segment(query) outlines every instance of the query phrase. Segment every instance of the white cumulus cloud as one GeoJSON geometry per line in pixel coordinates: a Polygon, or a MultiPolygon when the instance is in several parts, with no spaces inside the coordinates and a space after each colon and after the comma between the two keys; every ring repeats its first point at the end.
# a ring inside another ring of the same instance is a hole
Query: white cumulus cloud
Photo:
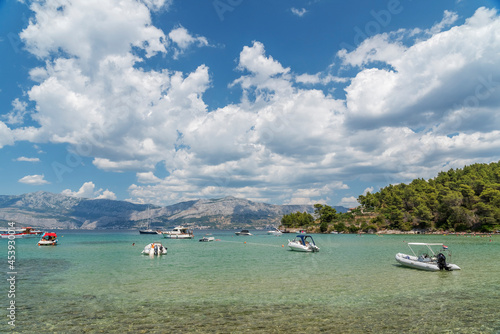
{"type": "MultiPolygon", "coordinates": [[[[206,106],[204,95],[212,83],[209,66],[200,64],[188,72],[142,66],[154,55],[166,56],[173,49],[179,52],[195,46],[208,46],[207,39],[178,26],[167,35],[152,25],[151,12],[171,3],[160,1],[109,1],[102,3],[95,0],[66,2],[49,0],[30,4],[35,16],[20,36],[28,49],[45,64],[29,71],[35,83],[26,93],[35,108],[30,115],[36,126],[10,128],[0,120],[0,147],[22,139],[38,143],[65,143],[74,151],[90,157],[97,168],[113,172],[132,171],[138,180],[128,188],[132,201],[167,204],[199,198],[211,198],[229,195],[279,203],[325,202],[357,180],[378,184],[399,183],[419,177],[432,177],[442,170],[472,163],[498,160],[500,149],[500,18],[495,10],[482,8],[459,26],[455,13],[445,12],[442,21],[427,30],[399,30],[371,36],[352,51],[342,50],[337,54],[341,69],[355,74],[348,78],[335,75],[331,65],[326,73],[300,74],[267,52],[264,43],[257,41],[242,46],[235,67],[239,77],[228,84],[228,89],[241,92],[241,100],[213,109],[206,106]],[[335,84],[343,84],[345,95],[336,93],[335,84]],[[157,168],[165,169],[155,175],[157,168]]],[[[95,188],[94,182],[87,182],[77,191],[66,189],[62,193],[93,198],[114,198],[114,192],[95,188]]],[[[19,99],[11,119],[21,121],[26,105],[19,99]]],[[[23,178],[25,182],[46,182],[40,174],[23,178]]],[[[341,201],[350,207],[356,198],[347,196],[341,201]]]]}
{"type": "MultiPolygon", "coordinates": [[[[437,32],[431,38],[414,40],[411,46],[402,44],[397,32],[375,36],[350,53],[339,54],[345,65],[359,66],[360,70],[347,86],[345,100],[336,99],[320,90],[297,88],[296,83],[318,83],[322,75],[293,77],[291,70],[266,53],[264,45],[258,41],[242,48],[237,67],[243,75],[232,83],[232,87],[240,86],[243,92],[241,103],[223,107],[193,120],[181,140],[189,148],[175,153],[176,166],[162,182],[146,186],[133,185],[128,189],[135,198],[152,198],[154,193],[160,202],[172,202],[194,198],[233,195],[263,200],[270,199],[281,203],[323,202],[336,192],[347,188],[347,181],[356,179],[386,184],[403,182],[419,177],[430,178],[445,168],[455,168],[479,161],[492,162],[500,146],[498,119],[494,110],[498,104],[496,94],[498,87],[496,80],[479,69],[497,63],[500,40],[491,37],[498,35],[499,18],[494,11],[480,9],[465,24],[448,31],[437,32]],[[468,94],[482,105],[477,108],[461,94],[454,92],[455,82],[467,82],[463,68],[477,76],[477,82],[468,85],[468,94]],[[471,112],[482,114],[494,123],[473,125],[471,112]],[[450,60],[466,58],[473,53],[478,55],[467,64],[450,60]],[[377,67],[382,61],[390,64],[393,69],[377,67]],[[465,41],[477,39],[476,43],[464,48],[465,41]],[[460,131],[460,135],[448,136],[451,130],[460,131]],[[478,44],[483,52],[475,50],[478,44]]],[[[356,206],[357,200],[353,196],[341,199],[341,205],[356,206]]]]}
{"type": "Polygon", "coordinates": [[[137,176],[138,182],[145,184],[148,184],[157,183],[161,182],[161,179],[160,179],[153,174],[153,172],[145,172],[141,173],[137,173],[137,176]]]}
{"type": "Polygon", "coordinates": [[[17,181],[24,184],[33,185],[42,185],[51,183],[44,179],[44,175],[43,174],[41,175],[27,175],[17,181]]]}
{"type": "Polygon", "coordinates": [[[338,204],[339,206],[343,206],[349,208],[353,208],[359,206],[359,203],[357,202],[357,198],[353,196],[349,197],[346,197],[342,198],[340,202],[338,204]]]}
{"type": "Polygon", "coordinates": [[[0,148],[1,148],[6,145],[11,145],[15,142],[14,137],[14,136],[11,130],[6,124],[1,121],[0,122],[0,148]]]}
{"type": "Polygon", "coordinates": [[[181,54],[187,49],[192,46],[202,47],[205,46],[209,46],[208,40],[202,36],[193,36],[189,33],[187,29],[181,26],[179,26],[171,31],[168,35],[171,41],[177,45],[175,52],[174,58],[177,58],[181,54]]]}
{"type": "Polygon", "coordinates": [[[90,181],[83,184],[78,191],[71,191],[70,189],[66,189],[61,192],[63,195],[82,198],[99,199],[109,199],[116,200],[116,195],[112,192],[107,189],[106,190],[100,189],[96,190],[95,184],[90,181]]]}

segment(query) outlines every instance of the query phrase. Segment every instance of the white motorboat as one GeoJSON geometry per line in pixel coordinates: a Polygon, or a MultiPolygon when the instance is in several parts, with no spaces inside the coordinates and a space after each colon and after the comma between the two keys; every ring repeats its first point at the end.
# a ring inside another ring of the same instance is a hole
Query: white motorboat
{"type": "Polygon", "coordinates": [[[238,236],[242,235],[241,236],[243,235],[250,236],[253,235],[247,230],[244,229],[239,232],[235,232],[236,235],[238,236]]]}
{"type": "Polygon", "coordinates": [[[284,233],[282,231],[277,228],[273,228],[273,229],[267,231],[268,236],[269,235],[280,236],[284,233]]]}
{"type": "Polygon", "coordinates": [[[194,238],[194,234],[192,230],[188,228],[182,226],[178,226],[173,229],[174,230],[168,231],[164,231],[160,233],[162,233],[164,238],[177,239],[192,239],[194,238]]]}
{"type": "Polygon", "coordinates": [[[10,238],[8,239],[17,238],[24,238],[35,237],[39,237],[43,232],[39,230],[35,230],[34,228],[30,227],[24,227],[26,228],[14,229],[2,229],[1,233],[0,234],[1,238],[10,238]]]}
{"type": "Polygon", "coordinates": [[[58,241],[57,238],[57,234],[53,232],[46,232],[39,241],[38,244],[38,246],[53,246],[57,245],[58,241]]]}
{"type": "Polygon", "coordinates": [[[297,235],[292,241],[288,240],[288,246],[291,250],[295,251],[304,252],[318,252],[320,249],[315,243],[311,235],[304,235],[300,234],[302,235],[297,235]]]}
{"type": "Polygon", "coordinates": [[[198,240],[201,242],[210,242],[215,240],[215,238],[213,237],[206,237],[206,236],[198,240]]]}
{"type": "Polygon", "coordinates": [[[407,243],[412,253],[412,255],[401,253],[397,253],[395,257],[396,261],[404,266],[428,271],[453,270],[460,270],[461,268],[455,264],[450,263],[446,263],[446,256],[442,253],[447,252],[449,257],[451,257],[451,252],[449,252],[448,247],[441,243],[407,243]],[[415,253],[414,248],[417,250],[415,253]]]}
{"type": "Polygon", "coordinates": [[[159,242],[153,242],[155,243],[151,243],[145,246],[144,251],[143,249],[142,254],[146,255],[155,256],[166,255],[167,253],[167,247],[165,247],[159,242]]]}

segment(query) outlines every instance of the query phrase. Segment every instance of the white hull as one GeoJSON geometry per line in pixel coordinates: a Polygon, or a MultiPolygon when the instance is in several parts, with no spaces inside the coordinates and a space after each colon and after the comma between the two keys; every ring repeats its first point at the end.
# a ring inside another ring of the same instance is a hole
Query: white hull
{"type": "Polygon", "coordinates": [[[28,228],[23,228],[19,229],[9,230],[2,229],[0,234],[1,238],[21,238],[40,237],[43,233],[44,232],[38,230],[34,230],[34,229],[30,227],[28,228]]]}
{"type": "Polygon", "coordinates": [[[53,246],[57,245],[57,240],[51,241],[44,240],[40,240],[38,243],[38,246],[53,246]]]}
{"type": "Polygon", "coordinates": [[[10,237],[11,238],[27,238],[36,237],[40,237],[41,233],[33,234],[29,233],[31,234],[2,234],[0,237],[5,239],[10,237]]]}
{"type": "MultiPolygon", "coordinates": [[[[429,259],[423,260],[418,257],[402,253],[398,253],[395,258],[397,262],[405,266],[417,269],[425,270],[430,271],[440,271],[437,261],[432,261],[429,259]]],[[[447,267],[451,270],[460,270],[461,268],[455,264],[447,263],[447,267]]]]}
{"type": "Polygon", "coordinates": [[[288,244],[288,246],[291,250],[295,251],[304,252],[318,252],[320,248],[309,245],[310,246],[305,246],[292,241],[291,240],[288,244]]]}
{"type": "Polygon", "coordinates": [[[252,236],[252,234],[247,230],[241,230],[243,231],[236,232],[234,233],[238,236],[252,236]]]}
{"type": "Polygon", "coordinates": [[[186,234],[170,234],[167,232],[163,232],[163,236],[164,238],[173,239],[193,239],[194,237],[194,235],[186,234]]]}

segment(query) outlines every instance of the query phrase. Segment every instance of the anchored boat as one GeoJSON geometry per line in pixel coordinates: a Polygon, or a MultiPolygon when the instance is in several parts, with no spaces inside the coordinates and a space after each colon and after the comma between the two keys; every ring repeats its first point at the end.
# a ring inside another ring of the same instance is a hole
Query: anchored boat
{"type": "Polygon", "coordinates": [[[304,235],[300,234],[302,235],[297,235],[292,241],[288,240],[288,246],[291,250],[295,251],[304,252],[319,252],[320,248],[316,245],[311,235],[304,235]]]}
{"type": "Polygon", "coordinates": [[[282,231],[275,227],[273,227],[273,228],[267,231],[268,236],[269,235],[280,236],[284,233],[282,231]]]}
{"type": "Polygon", "coordinates": [[[38,244],[38,246],[53,246],[57,245],[58,240],[57,239],[57,234],[53,232],[46,232],[39,241],[38,244]]]}
{"type": "Polygon", "coordinates": [[[151,219],[149,211],[149,206],[148,208],[148,216],[147,225],[146,229],[140,229],[139,232],[141,234],[161,234],[161,230],[154,230],[150,227],[151,219]]]}
{"type": "Polygon", "coordinates": [[[144,251],[143,249],[142,254],[146,255],[155,256],[166,255],[167,253],[167,248],[163,246],[160,242],[153,242],[155,243],[151,243],[145,246],[144,251]]]}
{"type": "Polygon", "coordinates": [[[252,234],[247,230],[244,229],[238,232],[236,232],[234,233],[238,236],[243,235],[251,236],[252,234]]]}
{"type": "Polygon", "coordinates": [[[0,233],[1,238],[19,238],[36,237],[42,235],[43,232],[39,230],[35,230],[34,228],[30,227],[26,227],[24,228],[23,228],[11,230],[10,229],[4,230],[0,233]]]}
{"type": "Polygon", "coordinates": [[[401,253],[397,253],[395,259],[398,262],[404,266],[422,270],[433,271],[447,270],[448,271],[461,269],[458,265],[446,262],[447,258],[443,253],[448,253],[448,257],[451,257],[451,253],[448,249],[448,247],[441,243],[407,243],[412,253],[412,255],[401,253]],[[417,252],[413,249],[417,249],[417,252]]]}
{"type": "Polygon", "coordinates": [[[185,227],[180,226],[176,226],[172,231],[166,231],[162,232],[164,238],[177,239],[193,239],[194,235],[193,230],[190,229],[185,227]]]}

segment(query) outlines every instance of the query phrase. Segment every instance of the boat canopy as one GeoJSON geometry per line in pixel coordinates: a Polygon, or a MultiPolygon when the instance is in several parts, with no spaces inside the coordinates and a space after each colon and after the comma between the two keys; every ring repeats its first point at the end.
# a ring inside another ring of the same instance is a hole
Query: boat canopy
{"type": "Polygon", "coordinates": [[[444,249],[442,250],[446,250],[449,248],[442,243],[420,243],[414,242],[412,243],[408,243],[408,247],[409,247],[413,254],[413,255],[418,256],[413,249],[412,246],[425,246],[432,255],[435,256],[436,254],[435,249],[434,249],[430,246],[440,246],[444,249]]]}
{"type": "Polygon", "coordinates": [[[49,237],[57,237],[57,234],[53,232],[46,232],[43,236],[42,238],[49,237]]]}
{"type": "Polygon", "coordinates": [[[306,241],[308,240],[312,241],[313,245],[314,244],[314,240],[313,240],[312,236],[308,235],[304,235],[302,234],[300,235],[296,235],[296,238],[300,239],[301,243],[304,245],[306,245],[306,241]]]}

